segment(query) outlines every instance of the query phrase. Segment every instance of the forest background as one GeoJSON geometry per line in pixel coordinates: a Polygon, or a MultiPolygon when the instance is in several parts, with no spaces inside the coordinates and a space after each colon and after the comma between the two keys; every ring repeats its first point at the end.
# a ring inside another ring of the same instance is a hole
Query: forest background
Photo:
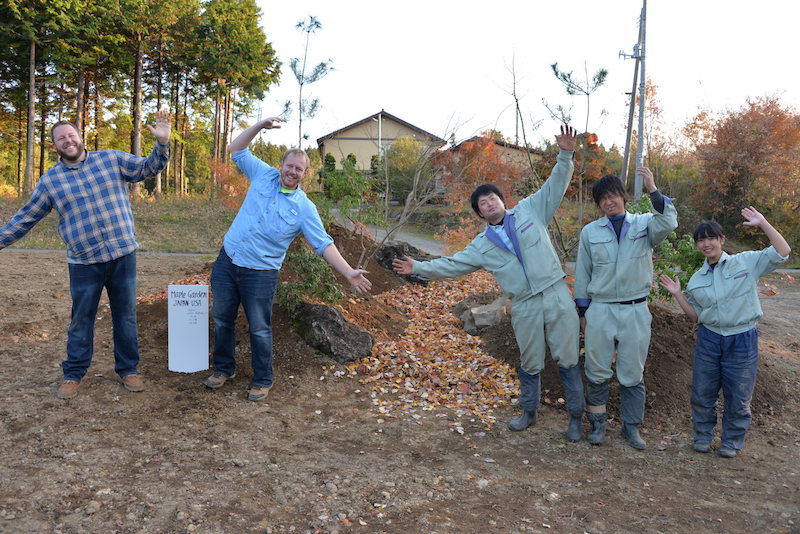
{"type": "MultiPolygon", "coordinates": [[[[308,51],[308,39],[302,62],[281,63],[259,22],[260,11],[254,0],[177,0],[168,4],[144,0],[62,0],[35,1],[3,0],[0,7],[0,191],[5,209],[23,204],[40,176],[57,161],[49,140],[49,127],[58,120],[72,120],[82,129],[88,150],[109,148],[147,155],[154,140],[142,132],[142,125],[159,109],[169,111],[172,122],[172,160],[160,177],[131,188],[135,203],[169,203],[169,210],[193,212],[207,199],[234,210],[248,186],[227,158],[227,143],[280,78],[295,75],[299,91],[293,119],[302,122],[302,75],[308,51]]],[[[678,132],[664,130],[656,85],[648,79],[644,139],[645,164],[653,170],[661,191],[678,200],[681,224],[675,242],[703,219],[717,219],[732,239],[743,247],[764,245],[763,236],[740,225],[739,208],[753,204],[784,233],[795,251],[800,240],[800,114],[777,97],[755,96],[734,109],[701,111],[678,132]]],[[[538,188],[552,166],[557,148],[551,144],[531,145],[523,133],[535,127],[519,116],[523,134],[512,137],[528,156],[527,163],[511,162],[497,148],[512,138],[493,129],[463,143],[447,132],[437,134],[450,142],[442,147],[425,146],[406,137],[374,159],[370,169],[358,169],[306,145],[313,166],[305,188],[323,190],[317,197],[329,222],[333,221],[330,208],[337,205],[358,229],[369,223],[394,227],[409,220],[413,212],[435,211],[450,221],[444,235],[455,248],[474,233],[477,221],[463,201],[476,184],[493,181],[505,192],[509,206],[538,188]],[[403,207],[399,215],[379,209],[382,202],[397,198],[403,207]]],[[[607,172],[622,173],[622,147],[606,147],[591,130],[588,112],[592,86],[588,79],[584,88],[588,115],[572,122],[582,129],[575,177],[552,231],[565,260],[572,258],[578,229],[597,215],[588,192],[592,183],[607,172]]],[[[252,150],[270,164],[276,165],[285,148],[257,139],[252,150]]],[[[566,83],[565,100],[575,94],[566,83]]],[[[509,98],[518,106],[515,87],[509,98]]],[[[565,113],[557,105],[550,113],[565,113]]]]}

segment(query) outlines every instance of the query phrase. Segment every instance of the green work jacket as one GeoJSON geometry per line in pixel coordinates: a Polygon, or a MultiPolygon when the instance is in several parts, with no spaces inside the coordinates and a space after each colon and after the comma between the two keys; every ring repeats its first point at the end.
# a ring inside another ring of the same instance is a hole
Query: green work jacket
{"type": "Polygon", "coordinates": [[[626,214],[620,234],[619,242],[609,219],[605,216],[584,226],[581,232],[576,267],[574,287],[574,297],[578,306],[588,306],[590,301],[613,303],[629,301],[645,297],[649,294],[653,283],[653,248],[662,242],[677,226],[677,212],[672,202],[666,196],[663,215],[656,211],[646,214],[626,214]]]}
{"type": "Polygon", "coordinates": [[[514,303],[532,297],[565,277],[557,254],[552,245],[547,228],[549,222],[559,207],[573,173],[573,151],[562,151],[557,155],[557,162],[548,179],[538,191],[519,202],[514,208],[506,210],[505,225],[513,219],[514,234],[519,245],[521,261],[514,252],[491,241],[487,235],[489,225],[463,250],[451,256],[424,262],[414,262],[413,273],[425,279],[437,279],[462,275],[481,269],[491,272],[498,283],[514,303]]]}

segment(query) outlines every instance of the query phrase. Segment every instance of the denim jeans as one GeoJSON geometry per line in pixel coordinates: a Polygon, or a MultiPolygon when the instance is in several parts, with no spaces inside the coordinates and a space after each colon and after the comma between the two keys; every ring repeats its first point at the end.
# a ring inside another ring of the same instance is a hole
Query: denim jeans
{"type": "Polygon", "coordinates": [[[71,320],[68,331],[67,348],[67,359],[61,363],[65,380],[81,381],[90,366],[93,357],[94,329],[97,311],[102,290],[106,288],[112,316],[115,364],[115,370],[120,377],[137,373],[139,358],[136,305],[136,256],[134,252],[109,262],[86,265],[78,264],[68,264],[72,302],[71,320]]]}
{"type": "Polygon", "coordinates": [[[720,388],[723,392],[724,406],[722,425],[721,445],[738,451],[744,447],[745,437],[751,421],[750,407],[756,380],[758,357],[758,332],[756,328],[739,334],[725,336],[717,334],[700,325],[697,338],[693,372],[691,402],[695,441],[709,443],[713,440],[717,417],[716,406],[720,388]]]}
{"type": "Polygon", "coordinates": [[[236,369],[235,355],[236,351],[235,325],[239,304],[243,306],[249,328],[253,374],[252,386],[271,386],[273,382],[272,355],[272,307],[278,279],[278,270],[256,270],[234,265],[223,247],[213,267],[211,276],[212,302],[212,314],[215,325],[213,359],[215,371],[226,376],[232,376],[236,369]]]}

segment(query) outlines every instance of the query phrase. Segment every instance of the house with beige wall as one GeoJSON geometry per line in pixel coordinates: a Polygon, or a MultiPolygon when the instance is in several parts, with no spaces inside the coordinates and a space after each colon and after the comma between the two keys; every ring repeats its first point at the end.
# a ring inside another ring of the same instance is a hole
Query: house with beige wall
{"type": "Polygon", "coordinates": [[[416,140],[423,144],[433,144],[437,146],[443,146],[446,141],[393,115],[381,110],[381,111],[317,139],[320,154],[324,161],[326,154],[330,153],[336,158],[336,168],[341,168],[343,160],[350,154],[356,155],[357,169],[366,170],[370,169],[373,156],[381,155],[398,139],[406,136],[416,140]]]}

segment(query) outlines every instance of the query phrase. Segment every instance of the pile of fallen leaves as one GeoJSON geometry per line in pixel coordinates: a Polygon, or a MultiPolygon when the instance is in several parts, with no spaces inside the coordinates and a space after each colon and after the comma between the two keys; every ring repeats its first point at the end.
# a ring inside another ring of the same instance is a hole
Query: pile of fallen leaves
{"type": "MultiPolygon", "coordinates": [[[[484,270],[458,279],[432,282],[426,286],[409,285],[376,297],[400,310],[409,318],[409,326],[400,340],[376,343],[370,357],[359,360],[348,366],[349,373],[369,388],[373,403],[381,416],[420,418],[419,411],[430,411],[440,408],[451,409],[459,419],[466,416],[478,418],[489,427],[495,423],[494,409],[509,404],[518,394],[518,384],[514,371],[510,366],[491,357],[480,349],[480,338],[465,333],[459,320],[450,312],[453,306],[473,294],[499,290],[492,276],[484,270]]],[[[460,423],[455,422],[449,426],[461,434],[464,430],[460,423]]]]}

